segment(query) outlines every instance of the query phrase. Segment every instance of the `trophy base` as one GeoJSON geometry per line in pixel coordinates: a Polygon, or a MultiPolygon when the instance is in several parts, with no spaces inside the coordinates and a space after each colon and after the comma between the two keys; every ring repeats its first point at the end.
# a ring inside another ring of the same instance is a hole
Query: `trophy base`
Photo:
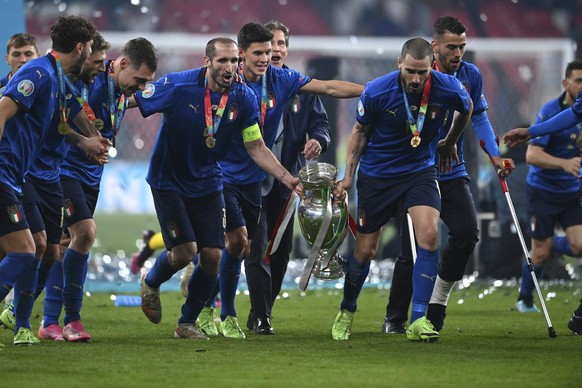
{"type": "Polygon", "coordinates": [[[314,267],[312,271],[312,274],[316,279],[325,281],[330,280],[336,280],[343,277],[345,273],[346,260],[337,252],[334,253],[327,264],[327,266],[324,262],[327,251],[321,250],[318,254],[314,267]]]}

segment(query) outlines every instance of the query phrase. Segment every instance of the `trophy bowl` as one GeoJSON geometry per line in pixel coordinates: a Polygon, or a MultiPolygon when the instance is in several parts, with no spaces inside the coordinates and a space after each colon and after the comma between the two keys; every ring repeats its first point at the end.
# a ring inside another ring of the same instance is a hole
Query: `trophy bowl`
{"type": "Polygon", "coordinates": [[[312,273],[316,278],[323,280],[330,280],[339,278],[344,275],[344,267],[343,258],[335,251],[344,239],[347,233],[348,211],[346,201],[338,202],[333,199],[333,190],[337,176],[337,168],[327,163],[313,163],[302,168],[299,173],[299,178],[305,190],[305,196],[300,200],[297,211],[298,219],[302,234],[312,248],[321,229],[328,209],[328,204],[331,203],[331,220],[322,243],[318,248],[319,252],[312,273]]]}

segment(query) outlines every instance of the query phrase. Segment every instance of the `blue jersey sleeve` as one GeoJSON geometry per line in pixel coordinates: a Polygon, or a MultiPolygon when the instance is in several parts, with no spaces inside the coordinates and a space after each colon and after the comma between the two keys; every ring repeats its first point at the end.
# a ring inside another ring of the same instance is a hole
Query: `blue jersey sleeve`
{"type": "Polygon", "coordinates": [[[135,98],[141,113],[144,118],[156,113],[165,113],[173,107],[174,103],[174,94],[175,84],[165,77],[154,83],[148,83],[143,91],[135,92],[135,98]]]}
{"type": "Polygon", "coordinates": [[[6,86],[3,95],[12,98],[19,106],[27,111],[31,108],[34,103],[39,96],[43,96],[51,87],[51,79],[46,69],[46,68],[34,66],[23,66],[10,80],[6,86]]]}

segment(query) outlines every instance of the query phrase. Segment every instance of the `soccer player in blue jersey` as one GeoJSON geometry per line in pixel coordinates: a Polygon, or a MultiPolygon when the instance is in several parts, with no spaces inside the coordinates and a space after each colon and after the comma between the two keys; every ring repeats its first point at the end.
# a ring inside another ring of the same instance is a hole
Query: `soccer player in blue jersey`
{"type": "MultiPolygon", "coordinates": [[[[529,143],[526,154],[526,161],[530,164],[527,180],[528,211],[530,219],[530,230],[532,245],[531,255],[534,271],[538,279],[542,278],[544,266],[548,259],[552,248],[562,254],[573,256],[582,256],[582,208],[579,197],[580,177],[580,149],[582,124],[578,123],[565,130],[548,135],[532,138],[529,143]],[[554,237],[554,231],[557,223],[565,230],[566,237],[554,237]]],[[[573,105],[576,98],[582,90],[582,61],[578,60],[569,63],[566,68],[563,82],[564,92],[557,98],[545,104],[541,109],[536,120],[536,124],[544,122],[559,114],[573,105]]],[[[516,307],[519,312],[540,312],[533,300],[534,284],[526,261],[522,265],[522,279],[516,307]]]]}
{"type": "Polygon", "coordinates": [[[408,338],[415,341],[435,341],[439,335],[424,316],[433,288],[438,269],[439,248],[438,229],[440,205],[434,142],[438,142],[439,168],[450,170],[452,161],[456,160],[455,145],[471,116],[473,105],[465,87],[455,78],[433,70],[433,51],[430,43],[420,38],[412,38],[404,44],[398,62],[399,69],[369,82],[359,101],[355,123],[348,141],[345,177],[337,183],[335,194],[340,200],[353,185],[354,176],[359,164],[357,185],[358,201],[358,228],[354,250],[348,255],[343,299],[332,328],[332,339],[348,341],[357,304],[357,299],[368,274],[371,260],[376,253],[384,224],[399,211],[399,201],[412,218],[417,242],[417,257],[413,273],[413,306],[408,338]],[[439,132],[453,111],[460,113],[444,139],[439,140],[439,132]]]}
{"type": "MultiPolygon", "coordinates": [[[[6,61],[10,68],[10,72],[5,76],[0,79],[0,98],[2,95],[5,87],[9,80],[21,66],[30,60],[35,59],[39,57],[39,53],[35,37],[26,33],[17,33],[10,37],[7,43],[7,53],[5,57],[6,61]]],[[[13,288],[5,298],[5,308],[9,308],[12,304],[14,298],[13,293],[13,288]]]]}
{"type": "Polygon", "coordinates": [[[182,307],[175,333],[176,338],[197,339],[208,339],[195,325],[196,320],[216,285],[225,237],[224,233],[226,221],[222,169],[218,163],[228,153],[238,152],[234,139],[243,138],[245,148],[255,163],[292,189],[298,184],[299,180],[291,175],[275,158],[263,140],[259,126],[259,110],[254,93],[245,85],[234,81],[239,59],[238,45],[232,40],[227,38],[215,38],[207,43],[205,57],[205,67],[168,74],[155,83],[149,84],[143,92],[136,94],[136,101],[144,117],[157,113],[165,113],[151,160],[147,180],[151,187],[157,214],[167,249],[160,254],[152,268],[142,276],[142,310],[152,323],[160,323],[162,316],[159,289],[160,285],[185,266],[200,252],[200,258],[188,285],[188,295],[182,307]]]}
{"type": "MultiPolygon", "coordinates": [[[[251,159],[244,155],[241,145],[242,139],[234,139],[234,149],[221,162],[224,171],[225,185],[225,200],[227,204],[227,247],[221,265],[225,272],[225,284],[230,284],[227,291],[223,290],[223,284],[221,279],[222,315],[236,316],[233,299],[226,296],[235,294],[241,263],[244,257],[246,275],[249,287],[255,332],[259,334],[273,334],[270,306],[272,302],[271,292],[264,286],[270,287],[269,273],[262,250],[250,255],[250,241],[254,235],[259,216],[261,197],[261,185],[265,178],[265,174],[251,159]],[[226,273],[233,281],[226,280],[226,273]]],[[[280,122],[286,106],[298,93],[326,94],[334,97],[347,98],[360,96],[363,86],[348,82],[335,80],[324,81],[311,78],[295,70],[289,68],[283,69],[270,65],[273,34],[270,30],[258,23],[248,23],[239,30],[238,40],[242,62],[242,74],[244,82],[253,90],[256,96],[256,105],[260,110],[260,124],[267,147],[272,148],[275,143],[280,122]]]]}
{"type": "MultiPolygon", "coordinates": [[[[447,303],[454,284],[462,278],[467,263],[478,241],[478,223],[473,198],[469,188],[470,179],[466,167],[464,157],[464,133],[457,143],[458,162],[454,162],[451,171],[440,172],[438,179],[441,198],[441,208],[440,217],[448,227],[449,237],[446,245],[442,250],[441,261],[432,296],[425,315],[437,331],[441,330],[444,324],[447,303]]],[[[435,57],[434,70],[454,76],[465,86],[473,103],[471,122],[478,139],[483,141],[496,166],[504,176],[509,175],[513,167],[513,160],[500,158],[495,134],[487,115],[488,106],[482,90],[482,78],[479,69],[473,64],[463,60],[466,46],[466,26],[457,18],[445,15],[434,22],[432,45],[435,57]]],[[[405,323],[407,319],[412,289],[411,279],[413,269],[412,254],[409,241],[407,223],[403,221],[401,237],[402,255],[396,260],[392,285],[382,332],[394,334],[406,332],[405,323]]],[[[449,117],[449,121],[441,130],[440,137],[445,137],[453,117],[449,117]]]]}
{"type": "MultiPolygon", "coordinates": [[[[288,102],[280,122],[272,150],[284,166],[288,168],[291,173],[297,174],[307,161],[316,159],[327,150],[330,140],[330,128],[327,114],[319,96],[312,94],[298,93],[288,102]]],[[[256,254],[264,255],[267,244],[277,223],[277,219],[284,208],[289,192],[285,187],[267,177],[262,186],[262,204],[259,226],[252,240],[251,255],[256,254]]],[[[268,303],[270,294],[271,308],[281,289],[292,248],[293,222],[289,222],[286,228],[277,251],[269,255],[270,287],[268,278],[269,272],[263,271],[256,273],[265,277],[264,281],[255,281],[256,287],[263,288],[257,295],[264,296],[264,300],[268,303]]],[[[271,65],[282,68],[287,69],[286,61],[289,43],[289,28],[282,23],[274,20],[264,25],[273,33],[271,65]]],[[[261,334],[262,326],[257,325],[256,332],[261,334]]],[[[254,323],[251,315],[251,320],[249,329],[253,328],[254,323]]]]}
{"type": "MultiPolygon", "coordinates": [[[[51,28],[52,52],[43,57],[28,62],[13,76],[7,85],[0,103],[0,205],[4,210],[0,219],[0,249],[6,253],[6,257],[0,262],[0,299],[3,299],[12,287],[23,291],[15,293],[15,345],[32,345],[37,341],[30,329],[30,314],[36,288],[36,276],[39,260],[35,258],[35,243],[23,210],[22,195],[25,176],[36,160],[44,144],[51,143],[55,136],[63,137],[56,130],[59,122],[68,118],[64,106],[65,96],[61,91],[64,74],[78,74],[85,60],[91,53],[92,38],[95,32],[94,26],[83,17],[69,16],[58,18],[56,23],[51,28]]],[[[85,138],[81,139],[73,135],[77,145],[87,146],[85,138]]],[[[104,150],[105,146],[100,146],[100,151],[104,150]]]]}
{"type": "Polygon", "coordinates": [[[10,68],[10,72],[0,79],[0,96],[2,96],[4,88],[10,79],[20,67],[30,60],[35,59],[39,57],[39,53],[35,36],[25,33],[17,33],[10,37],[7,43],[7,53],[5,57],[6,61],[10,68]]]}
{"type": "MultiPolygon", "coordinates": [[[[62,264],[62,279],[58,278],[58,263],[54,271],[56,278],[52,280],[55,286],[47,287],[42,332],[39,328],[39,335],[45,338],[57,335],[59,330],[58,321],[61,305],[58,299],[58,282],[62,281],[64,285],[62,294],[65,311],[63,337],[68,341],[87,341],[91,339],[90,335],[84,328],[80,319],[83,295],[83,287],[86,277],[88,256],[95,239],[96,227],[93,216],[98,197],[100,182],[104,166],[89,160],[81,150],[71,146],[61,168],[60,178],[63,187],[64,201],[64,226],[72,239],[64,253],[62,264]]],[[[126,99],[138,90],[143,90],[147,82],[153,80],[157,64],[157,55],[151,42],[143,38],[133,39],[126,43],[119,57],[112,61],[105,62],[105,51],[109,45],[101,39],[101,46],[95,47],[99,52],[89,57],[83,68],[81,80],[77,84],[78,89],[86,93],[89,105],[94,108],[95,119],[92,124],[102,137],[113,143],[121,125],[127,103],[126,99]]]]}

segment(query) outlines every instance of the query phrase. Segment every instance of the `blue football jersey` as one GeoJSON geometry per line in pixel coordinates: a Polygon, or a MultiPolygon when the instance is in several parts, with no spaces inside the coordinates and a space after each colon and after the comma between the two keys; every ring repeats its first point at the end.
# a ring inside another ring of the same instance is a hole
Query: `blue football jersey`
{"type": "MultiPolygon", "coordinates": [[[[136,100],[143,116],[146,117],[155,113],[164,113],[163,118],[151,159],[147,179],[148,183],[155,189],[175,191],[186,197],[193,198],[203,196],[223,188],[222,170],[218,162],[228,153],[233,152],[235,147],[234,140],[241,138],[243,129],[256,125],[259,121],[259,110],[253,92],[244,84],[234,83],[229,92],[228,99],[222,119],[215,135],[216,145],[212,148],[207,147],[204,132],[206,126],[204,109],[205,79],[206,68],[198,68],[182,72],[169,74],[154,83],[148,84],[143,92],[136,93],[136,100]]],[[[212,105],[218,105],[222,95],[211,91],[210,95],[212,105]]]]}
{"type": "MultiPolygon", "coordinates": [[[[102,124],[100,131],[102,137],[113,141],[114,135],[109,108],[110,103],[109,98],[109,86],[108,82],[110,61],[105,63],[106,71],[101,73],[97,76],[92,84],[84,85],[82,81],[77,82],[76,86],[80,92],[85,87],[88,93],[88,102],[92,109],[96,118],[96,122],[102,124]]],[[[85,152],[77,147],[67,145],[69,149],[66,157],[61,166],[61,175],[75,179],[80,181],[87,185],[94,187],[99,185],[103,174],[104,166],[91,161],[85,156],[85,152]]],[[[114,92],[115,100],[114,104],[117,106],[117,102],[121,95],[121,91],[116,88],[114,92]]],[[[71,123],[71,127],[78,131],[77,127],[71,123]]],[[[76,102],[76,106],[80,108],[80,105],[76,102]]]]}
{"type": "Polygon", "coordinates": [[[10,80],[6,86],[3,97],[11,98],[19,105],[20,109],[14,117],[6,122],[3,136],[0,142],[0,181],[6,184],[20,193],[25,175],[37,157],[48,135],[51,123],[58,119],[58,81],[54,59],[50,54],[40,58],[32,60],[23,65],[19,70],[10,80]]]}
{"type": "MultiPolygon", "coordinates": [[[[578,144],[578,140],[582,127],[582,121],[577,124],[567,129],[559,132],[534,138],[530,140],[530,144],[542,147],[546,153],[558,158],[570,159],[579,155],[580,151],[578,144]]],[[[530,164],[527,177],[527,183],[532,186],[537,188],[556,193],[577,192],[580,184],[579,178],[575,177],[561,169],[546,169],[530,164]]],[[[563,105],[564,93],[559,97],[545,104],[541,109],[536,120],[536,124],[546,121],[569,107],[563,105]]]]}
{"type": "MultiPolygon", "coordinates": [[[[483,83],[481,73],[477,66],[468,62],[462,61],[458,71],[455,76],[466,88],[470,96],[473,103],[473,116],[484,112],[489,108],[485,97],[483,93],[483,83]]],[[[450,172],[439,172],[439,180],[449,180],[468,175],[464,158],[464,138],[465,132],[463,132],[460,137],[457,143],[457,154],[459,158],[459,163],[453,161],[453,165],[450,172]]],[[[473,126],[478,139],[484,139],[487,149],[495,146],[495,135],[490,127],[488,131],[481,127],[473,126]]],[[[451,114],[447,123],[441,130],[439,137],[444,138],[451,127],[453,115],[451,114]]]]}
{"type": "MultiPolygon", "coordinates": [[[[263,131],[263,136],[266,146],[272,149],[280,122],[288,101],[294,98],[300,88],[312,79],[295,70],[287,68],[279,68],[269,65],[266,74],[267,79],[268,101],[263,131]]],[[[263,181],[267,174],[254,162],[245,149],[242,137],[233,138],[233,148],[221,162],[225,181],[232,184],[249,184],[263,181]]],[[[262,83],[260,79],[258,82],[250,82],[246,84],[255,92],[255,104],[258,110],[261,103],[262,83]]]]}
{"type": "Polygon", "coordinates": [[[1,78],[0,79],[0,96],[1,98],[3,94],[6,86],[9,80],[9,78],[11,74],[11,72],[8,73],[8,74],[1,78]]]}
{"type": "MultiPolygon", "coordinates": [[[[453,110],[468,114],[470,107],[470,97],[463,85],[456,78],[432,70],[432,86],[424,123],[420,136],[422,141],[416,149],[411,146],[412,134],[409,127],[403,93],[399,77],[400,71],[394,71],[369,82],[360,98],[356,113],[356,119],[360,124],[372,126],[370,137],[360,161],[360,168],[366,175],[381,178],[389,178],[416,172],[435,165],[435,148],[430,144],[438,138],[440,128],[444,126],[453,110]]],[[[406,94],[413,117],[417,119],[420,106],[421,94],[406,94]]]]}

